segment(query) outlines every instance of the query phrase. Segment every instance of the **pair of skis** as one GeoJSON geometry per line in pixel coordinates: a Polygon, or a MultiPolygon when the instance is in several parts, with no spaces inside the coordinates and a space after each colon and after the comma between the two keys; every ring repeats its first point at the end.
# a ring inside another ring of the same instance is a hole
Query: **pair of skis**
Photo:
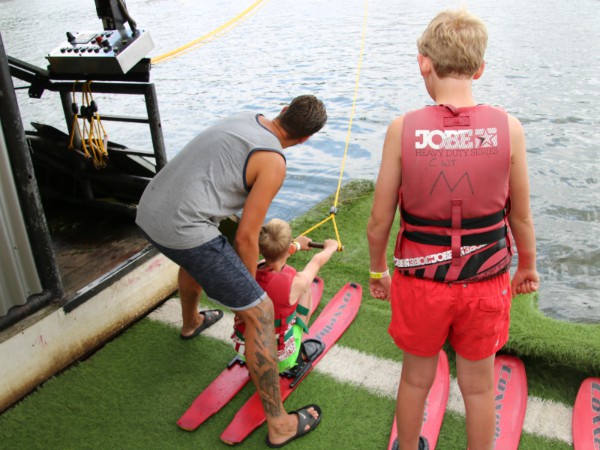
{"type": "MultiPolygon", "coordinates": [[[[205,421],[225,406],[250,380],[250,376],[245,364],[238,355],[228,365],[224,371],[196,398],[188,409],[180,418],[177,423],[180,428],[188,431],[192,431],[196,429],[205,421]]],[[[317,276],[311,285],[312,296],[311,315],[315,311],[319,304],[322,296],[323,288],[323,280],[317,276]]]]}
{"type": "MultiPolygon", "coordinates": [[[[525,368],[521,360],[517,357],[505,355],[497,355],[494,364],[496,424],[494,439],[494,449],[510,450],[518,448],[525,414],[528,394],[525,368]]],[[[441,349],[439,356],[436,376],[427,398],[421,434],[428,442],[429,450],[435,450],[449,395],[449,368],[447,354],[441,349]]],[[[388,449],[392,450],[397,437],[396,418],[394,418],[388,449]]]]}
{"type": "MultiPolygon", "coordinates": [[[[297,378],[280,377],[280,386],[282,401],[288,397],[298,384],[312,369],[343,334],[354,319],[359,309],[362,297],[362,289],[360,285],[355,283],[348,283],[334,296],[310,326],[306,339],[316,339],[325,344],[325,348],[297,378]]],[[[246,366],[239,361],[234,359],[222,373],[196,398],[190,407],[181,417],[177,423],[182,429],[190,431],[195,430],[205,421],[225,406],[251,379],[246,366]]],[[[242,442],[250,433],[266,421],[265,415],[259,395],[255,392],[236,414],[232,421],[221,435],[221,440],[232,445],[242,442]]],[[[320,278],[316,278],[312,285],[313,297],[313,309],[317,306],[322,295],[323,283],[320,278]]]]}

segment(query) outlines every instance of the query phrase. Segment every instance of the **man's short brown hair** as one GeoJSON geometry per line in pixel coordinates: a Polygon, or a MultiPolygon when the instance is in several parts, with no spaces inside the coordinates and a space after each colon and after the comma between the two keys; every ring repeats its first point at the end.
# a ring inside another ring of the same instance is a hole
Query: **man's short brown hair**
{"type": "Polygon", "coordinates": [[[290,139],[297,139],[310,136],[319,131],[325,124],[327,120],[327,115],[324,103],[312,95],[302,95],[293,99],[285,111],[283,111],[277,118],[290,139]]]}

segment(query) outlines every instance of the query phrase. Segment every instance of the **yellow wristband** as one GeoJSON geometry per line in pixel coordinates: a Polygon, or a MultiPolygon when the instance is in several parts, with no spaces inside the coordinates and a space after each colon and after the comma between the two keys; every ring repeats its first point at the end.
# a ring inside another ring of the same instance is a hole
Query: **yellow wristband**
{"type": "Polygon", "coordinates": [[[379,279],[387,277],[390,275],[389,270],[390,269],[387,269],[383,272],[376,272],[370,271],[369,274],[371,278],[375,279],[379,279]]]}

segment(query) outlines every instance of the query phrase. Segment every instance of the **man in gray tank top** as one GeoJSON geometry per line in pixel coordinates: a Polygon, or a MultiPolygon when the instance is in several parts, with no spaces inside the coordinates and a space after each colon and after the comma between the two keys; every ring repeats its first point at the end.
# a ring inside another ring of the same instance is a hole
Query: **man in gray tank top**
{"type": "Polygon", "coordinates": [[[314,429],[320,421],[320,410],[315,404],[291,414],[286,413],[280,395],[272,303],[254,279],[259,256],[258,237],[269,207],[285,179],[286,165],[283,149],[302,143],[324,126],[327,116],[323,103],[312,95],[304,95],[296,98],[275,118],[271,120],[260,114],[245,112],[222,120],[193,138],[149,183],[139,202],[136,222],[154,246],[180,266],[178,281],[183,320],[181,339],[191,339],[223,317],[220,310],[198,311],[199,298],[203,288],[209,297],[229,308],[245,322],[247,366],[262,400],[268,426],[267,445],[278,447],[314,429]],[[242,209],[244,209],[235,235],[234,250],[218,230],[220,221],[242,209]]]}

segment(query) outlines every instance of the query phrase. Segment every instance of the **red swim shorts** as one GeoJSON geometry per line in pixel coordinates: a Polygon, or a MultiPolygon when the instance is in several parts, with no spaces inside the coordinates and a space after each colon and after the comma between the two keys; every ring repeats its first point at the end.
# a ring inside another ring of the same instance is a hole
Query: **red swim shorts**
{"type": "Polygon", "coordinates": [[[436,355],[447,339],[457,353],[468,360],[479,360],[490,356],[497,352],[508,340],[511,298],[510,276],[508,272],[484,281],[469,283],[445,283],[405,276],[395,271],[392,281],[391,296],[392,315],[389,332],[397,345],[406,352],[419,356],[428,357],[436,355]]]}

